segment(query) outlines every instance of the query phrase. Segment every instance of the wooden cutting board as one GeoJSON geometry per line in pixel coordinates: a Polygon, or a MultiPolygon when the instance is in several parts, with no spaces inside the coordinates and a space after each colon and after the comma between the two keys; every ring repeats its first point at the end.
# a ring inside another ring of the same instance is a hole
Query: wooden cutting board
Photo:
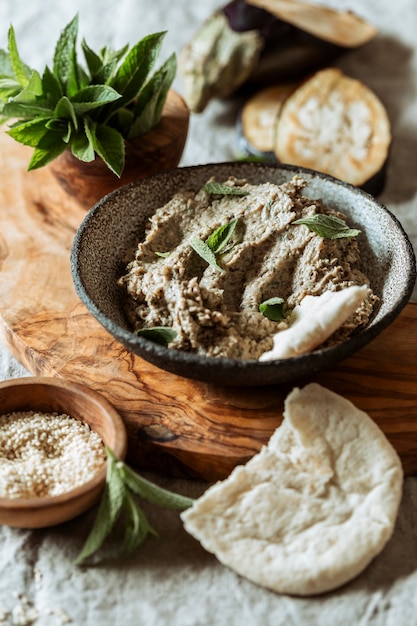
{"type": "MultiPolygon", "coordinates": [[[[28,173],[26,169],[31,152],[0,132],[0,337],[10,351],[32,374],[57,376],[87,384],[107,397],[121,413],[127,427],[129,441],[128,460],[139,468],[157,470],[172,475],[213,480],[224,478],[236,464],[246,462],[269,438],[282,419],[283,400],[293,385],[258,388],[223,388],[184,379],[160,370],[128,352],[102,328],[80,303],[73,287],[70,270],[69,253],[74,233],[86,212],[59,188],[48,168],[28,173]]],[[[313,377],[317,382],[345,396],[371,415],[398,451],[408,474],[417,472],[417,305],[409,304],[395,322],[368,346],[336,367],[313,377]]]]}

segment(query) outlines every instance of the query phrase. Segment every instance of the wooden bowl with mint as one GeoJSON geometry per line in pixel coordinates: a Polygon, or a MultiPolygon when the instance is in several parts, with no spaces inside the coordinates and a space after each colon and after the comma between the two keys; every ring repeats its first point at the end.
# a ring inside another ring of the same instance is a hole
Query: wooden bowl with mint
{"type": "Polygon", "coordinates": [[[83,303],[104,328],[131,352],[165,370],[184,377],[221,385],[270,385],[299,380],[344,359],[371,341],[398,316],[410,297],[416,277],[415,259],[411,244],[400,223],[388,209],[364,191],[323,173],[295,166],[237,162],[178,168],[126,185],[98,202],[84,219],[75,236],[71,254],[71,268],[76,291],[83,303]]]}
{"type": "Polygon", "coordinates": [[[32,68],[20,56],[13,26],[9,28],[7,50],[0,50],[2,61],[2,81],[0,85],[0,119],[10,125],[6,131],[14,140],[34,149],[28,164],[28,171],[46,166],[63,189],[84,208],[88,208],[109,192],[131,181],[177,166],[181,158],[188,132],[189,110],[183,99],[172,87],[177,67],[176,54],[172,54],[157,68],[156,64],[166,32],[158,32],[147,35],[131,46],[127,44],[116,51],[107,45],[96,51],[89,46],[84,38],[78,47],[79,21],[77,14],[63,29],[57,39],[51,62],[40,72],[32,68]]]}
{"type": "Polygon", "coordinates": [[[121,417],[111,404],[102,396],[84,385],[52,377],[27,377],[0,382],[0,523],[17,528],[36,528],[52,526],[73,518],[90,508],[99,500],[105,486],[107,461],[106,446],[117,458],[124,459],[127,447],[127,434],[121,417]]]}

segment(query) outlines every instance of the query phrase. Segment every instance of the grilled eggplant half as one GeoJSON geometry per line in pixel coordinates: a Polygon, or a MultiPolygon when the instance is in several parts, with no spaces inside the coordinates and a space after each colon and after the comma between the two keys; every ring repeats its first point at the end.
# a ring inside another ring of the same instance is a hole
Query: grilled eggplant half
{"type": "Polygon", "coordinates": [[[376,28],[353,13],[338,11],[325,7],[310,5],[300,0],[233,0],[207,18],[192,38],[180,51],[178,58],[178,70],[183,82],[184,97],[191,111],[197,113],[203,111],[211,99],[228,97],[244,86],[252,89],[284,81],[292,81],[303,77],[319,68],[330,64],[343,52],[358,47],[371,40],[376,34],[376,28]]]}

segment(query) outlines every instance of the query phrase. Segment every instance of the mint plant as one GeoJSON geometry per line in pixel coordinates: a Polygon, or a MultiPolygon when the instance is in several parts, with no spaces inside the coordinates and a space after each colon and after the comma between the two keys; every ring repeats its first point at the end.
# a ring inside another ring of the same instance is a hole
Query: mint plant
{"type": "Polygon", "coordinates": [[[173,53],[152,76],[166,32],[159,32],[146,36],[130,48],[129,44],[116,51],[106,47],[95,53],[82,39],[81,48],[85,62],[84,66],[78,62],[77,38],[78,34],[78,16],[77,14],[61,33],[56,44],[51,67],[46,66],[42,73],[29,67],[20,57],[12,24],[8,32],[8,50],[0,50],[0,123],[11,122],[8,134],[20,143],[33,147],[34,151],[28,167],[31,170],[44,166],[69,148],[77,159],[86,162],[93,161],[98,155],[115,175],[120,176],[124,167],[125,141],[141,136],[159,123],[168,92],[176,74],[176,57],[173,53]]]}

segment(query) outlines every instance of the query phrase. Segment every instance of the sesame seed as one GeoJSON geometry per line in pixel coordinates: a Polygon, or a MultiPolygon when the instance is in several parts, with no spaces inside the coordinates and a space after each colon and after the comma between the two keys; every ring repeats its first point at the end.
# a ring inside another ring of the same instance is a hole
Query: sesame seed
{"type": "Polygon", "coordinates": [[[66,493],[92,479],[105,464],[106,460],[103,441],[88,425],[66,414],[48,413],[33,411],[16,412],[0,415],[0,497],[15,498],[42,497],[58,495],[66,493]]]}

